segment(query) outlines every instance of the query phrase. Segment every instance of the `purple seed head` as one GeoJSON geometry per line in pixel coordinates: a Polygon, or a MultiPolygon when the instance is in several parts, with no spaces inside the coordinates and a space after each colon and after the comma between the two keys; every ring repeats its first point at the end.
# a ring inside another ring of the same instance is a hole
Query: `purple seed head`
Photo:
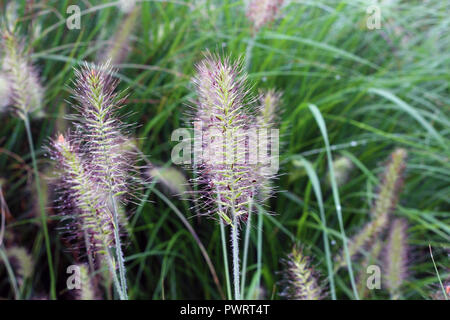
{"type": "Polygon", "coordinates": [[[123,106],[124,97],[115,92],[118,82],[114,77],[114,71],[108,63],[100,66],[85,64],[76,73],[76,79],[74,83],[75,98],[77,102],[75,108],[79,110],[81,116],[77,124],[82,138],[82,149],[88,160],[91,172],[91,178],[95,183],[98,191],[106,194],[121,195],[120,199],[125,200],[130,195],[131,177],[135,171],[133,163],[135,159],[133,152],[128,146],[129,140],[124,131],[124,126],[117,115],[117,111],[123,106]]]}
{"type": "Polygon", "coordinates": [[[304,250],[301,248],[294,247],[292,251],[285,260],[282,261],[285,267],[284,271],[282,273],[283,277],[281,283],[283,290],[280,295],[290,300],[318,300],[326,298],[326,293],[324,289],[320,284],[320,278],[318,274],[311,265],[310,258],[304,254],[304,250]]]}
{"type": "Polygon", "coordinates": [[[218,209],[219,216],[229,224],[235,216],[238,220],[246,220],[248,212],[249,202],[252,201],[259,189],[261,181],[259,177],[255,166],[249,162],[249,144],[248,131],[255,122],[248,109],[248,103],[252,100],[245,86],[246,74],[242,71],[241,62],[231,62],[229,58],[222,59],[207,52],[204,60],[197,65],[197,72],[193,81],[196,87],[198,98],[195,104],[194,122],[200,125],[202,139],[195,142],[202,148],[196,168],[199,172],[199,178],[198,183],[203,186],[203,198],[218,209]]]}
{"type": "Polygon", "coordinates": [[[283,4],[284,0],[251,0],[248,6],[246,15],[253,25],[253,29],[256,34],[260,29],[260,28],[274,20],[280,9],[283,4]]]}
{"type": "Polygon", "coordinates": [[[102,193],[97,192],[96,183],[91,178],[92,170],[84,160],[84,156],[77,141],[69,133],[66,136],[60,135],[52,141],[50,148],[50,153],[52,157],[61,171],[57,189],[59,195],[57,211],[61,213],[65,219],[71,222],[65,226],[66,230],[67,240],[73,245],[72,250],[79,251],[81,247],[85,247],[87,253],[94,256],[98,254],[103,254],[107,248],[114,245],[113,230],[113,223],[110,212],[105,204],[106,199],[102,193]]]}

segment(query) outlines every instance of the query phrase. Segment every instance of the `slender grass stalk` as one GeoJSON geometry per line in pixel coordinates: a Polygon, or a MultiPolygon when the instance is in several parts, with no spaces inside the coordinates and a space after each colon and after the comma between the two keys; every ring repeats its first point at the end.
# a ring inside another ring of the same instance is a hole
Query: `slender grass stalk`
{"type": "Polygon", "coordinates": [[[251,227],[251,219],[252,215],[251,212],[249,212],[247,221],[246,230],[244,241],[243,256],[242,270],[241,273],[242,273],[241,278],[241,293],[244,298],[245,298],[245,284],[246,280],[248,252],[250,235],[251,227]]]}
{"type": "Polygon", "coordinates": [[[437,277],[439,282],[442,293],[445,298],[445,300],[448,300],[448,296],[446,292],[443,284],[438,270],[436,265],[432,251],[431,244],[429,244],[429,248],[430,254],[433,264],[436,274],[437,277]]]}
{"type": "Polygon", "coordinates": [[[126,271],[124,263],[124,258],[121,243],[119,232],[119,214],[117,210],[117,206],[115,197],[110,193],[110,198],[112,205],[113,209],[114,227],[114,236],[115,242],[116,258],[118,262],[120,280],[122,292],[122,297],[124,300],[128,300],[127,290],[126,275],[126,271]]]}
{"type": "Polygon", "coordinates": [[[309,107],[310,110],[313,114],[322,134],[325,143],[327,155],[329,171],[330,173],[333,196],[336,207],[336,211],[338,219],[344,250],[345,259],[347,264],[351,285],[355,299],[359,300],[359,297],[356,284],[347,242],[347,238],[345,232],[342,215],[342,210],[340,202],[338,189],[336,181],[334,177],[334,173],[333,162],[325,123],[319,109],[314,105],[310,104],[309,107]]]}
{"type": "Polygon", "coordinates": [[[23,118],[24,123],[26,131],[32,159],[33,171],[34,171],[36,188],[38,195],[38,200],[41,213],[41,220],[44,236],[47,255],[47,259],[49,267],[50,281],[50,295],[51,299],[56,299],[56,281],[55,277],[49,236],[47,224],[47,217],[44,205],[44,200],[41,188],[39,176],[32,137],[28,114],[25,114],[23,118]]]}
{"type": "Polygon", "coordinates": [[[229,266],[227,250],[225,229],[224,224],[221,218],[219,218],[220,222],[220,231],[221,235],[222,247],[223,256],[225,273],[227,292],[227,296],[230,301],[232,298],[231,290],[231,286],[229,272],[229,266]]]}
{"type": "Polygon", "coordinates": [[[247,46],[245,58],[245,63],[244,67],[247,71],[248,73],[251,67],[251,60],[253,48],[255,44],[257,37],[258,33],[254,33],[250,39],[247,46]]]}
{"type": "Polygon", "coordinates": [[[240,300],[241,298],[240,288],[239,283],[239,247],[238,239],[239,235],[237,215],[234,211],[234,207],[232,208],[233,214],[233,224],[231,230],[232,251],[233,263],[233,274],[234,292],[235,300],[240,300]]]}
{"type": "Polygon", "coordinates": [[[257,280],[256,287],[258,291],[258,295],[261,290],[260,286],[261,280],[260,282],[262,270],[262,244],[263,222],[263,215],[264,213],[261,207],[259,207],[258,210],[259,211],[258,216],[257,237],[257,270],[256,272],[257,276],[257,280]]]}
{"type": "MultiPolygon", "coordinates": [[[[226,236],[224,223],[222,218],[220,216],[219,218],[220,228],[222,247],[223,256],[225,273],[227,292],[228,301],[232,299],[232,294],[229,268],[228,255],[226,241],[226,236]]],[[[218,208],[219,212],[222,212],[222,207],[220,202],[218,202],[218,208]]],[[[219,195],[219,191],[217,187],[216,191],[219,195]]]]}
{"type": "MultiPolygon", "coordinates": [[[[224,297],[223,293],[221,289],[215,269],[212,263],[204,246],[200,240],[197,234],[193,228],[177,207],[163,194],[154,188],[153,192],[159,197],[173,210],[183,223],[191,234],[197,243],[202,254],[209,268],[215,282],[217,286],[221,296],[224,297]]],[[[231,297],[231,288],[229,297],[231,297]]]]}
{"type": "Polygon", "coordinates": [[[249,209],[246,228],[246,231],[244,240],[243,257],[242,269],[241,290],[242,295],[245,297],[244,291],[245,289],[246,273],[247,265],[248,253],[249,243],[251,228],[252,206],[253,202],[252,199],[249,199],[249,209]]]}
{"type": "Polygon", "coordinates": [[[322,223],[323,232],[322,234],[327,265],[328,277],[332,300],[336,300],[336,292],[334,280],[333,264],[332,262],[331,253],[328,236],[328,233],[324,208],[322,194],[318,177],[313,167],[309,161],[302,157],[301,158],[302,163],[305,168],[310,179],[316,196],[319,208],[320,216],[322,223]]]}
{"type": "Polygon", "coordinates": [[[115,265],[114,261],[115,261],[109,248],[107,248],[106,259],[109,270],[113,277],[113,282],[120,299],[121,300],[126,300],[126,297],[124,296],[124,292],[121,286],[121,284],[117,276],[115,265]]]}

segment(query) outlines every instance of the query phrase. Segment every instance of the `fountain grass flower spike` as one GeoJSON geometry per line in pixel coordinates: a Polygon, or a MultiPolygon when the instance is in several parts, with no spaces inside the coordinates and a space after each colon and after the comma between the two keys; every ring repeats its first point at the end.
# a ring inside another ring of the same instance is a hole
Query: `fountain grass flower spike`
{"type": "Polygon", "coordinates": [[[42,104],[44,93],[38,74],[30,62],[23,42],[16,33],[6,30],[2,30],[2,52],[4,56],[2,64],[3,77],[8,81],[8,86],[10,90],[9,101],[9,105],[17,116],[23,120],[31,115],[33,117],[43,117],[42,104]]]}
{"type": "Polygon", "coordinates": [[[80,133],[87,138],[83,146],[91,168],[91,178],[95,183],[97,192],[103,196],[103,205],[111,209],[113,223],[114,245],[119,272],[119,277],[122,290],[122,297],[127,299],[127,292],[126,273],[122,249],[120,231],[120,203],[125,204],[132,193],[134,165],[133,164],[134,156],[123,147],[127,140],[122,124],[116,114],[117,110],[122,107],[125,98],[123,94],[115,92],[119,81],[114,78],[114,72],[109,63],[98,66],[85,63],[76,73],[76,79],[74,83],[75,98],[77,102],[76,107],[82,116],[78,122],[80,133]]]}
{"type": "Polygon", "coordinates": [[[114,246],[114,237],[113,232],[114,224],[112,215],[102,201],[101,195],[97,192],[95,183],[91,178],[91,172],[83,158],[79,144],[69,135],[60,135],[53,142],[51,148],[52,158],[57,162],[58,166],[61,170],[60,180],[58,189],[61,197],[61,204],[58,211],[62,212],[66,218],[71,217],[72,224],[69,228],[69,236],[75,240],[75,250],[80,250],[80,247],[84,246],[86,250],[89,263],[92,272],[98,267],[102,265],[103,260],[106,262],[113,277],[116,288],[120,294],[122,290],[116,277],[115,264],[111,251],[114,246]]]}
{"type": "Polygon", "coordinates": [[[249,106],[253,101],[246,86],[246,75],[242,70],[242,61],[233,62],[228,58],[223,59],[208,52],[203,60],[196,66],[197,72],[193,81],[197,90],[198,98],[195,102],[194,124],[201,133],[201,140],[196,139],[195,145],[201,147],[200,152],[195,151],[197,158],[195,168],[198,172],[198,178],[196,182],[202,187],[202,198],[207,200],[209,207],[205,214],[217,214],[222,225],[223,221],[231,226],[231,243],[233,255],[233,273],[235,298],[240,300],[239,275],[239,252],[238,239],[240,222],[245,222],[263,180],[257,165],[249,162],[249,142],[247,134],[252,127],[256,125],[256,120],[249,110],[249,106]]]}
{"type": "Polygon", "coordinates": [[[72,137],[67,138],[60,136],[54,144],[54,148],[59,154],[56,159],[70,161],[69,165],[65,166],[64,174],[69,175],[69,182],[76,182],[80,186],[72,186],[67,182],[65,187],[83,190],[83,194],[72,192],[75,197],[72,202],[79,211],[88,211],[81,214],[81,229],[86,233],[83,239],[87,242],[88,256],[92,253],[99,252],[105,257],[113,277],[117,289],[121,299],[127,299],[127,291],[126,272],[121,241],[121,233],[124,217],[121,206],[125,206],[135,192],[136,172],[134,164],[137,159],[131,149],[127,147],[128,139],[123,129],[124,126],[115,113],[123,104],[124,95],[115,92],[118,82],[114,77],[114,72],[108,63],[100,66],[85,63],[80,69],[75,71],[76,77],[74,84],[74,97],[77,102],[74,107],[79,111],[80,115],[75,122],[76,130],[72,137]],[[116,272],[116,265],[118,269],[118,278],[116,272]]]}
{"type": "Polygon", "coordinates": [[[408,275],[408,267],[409,263],[408,259],[409,247],[407,243],[407,232],[408,226],[406,221],[402,219],[395,219],[392,223],[389,231],[387,243],[384,254],[384,275],[383,279],[392,299],[397,301],[401,295],[401,288],[408,275]]]}
{"type": "MultiPolygon", "coordinates": [[[[398,148],[392,153],[383,173],[381,178],[381,182],[378,188],[377,197],[371,210],[371,214],[372,220],[366,223],[358,233],[350,239],[349,248],[350,257],[353,257],[360,253],[361,250],[386,229],[389,223],[389,217],[391,213],[396,207],[399,194],[400,194],[403,182],[403,173],[405,169],[407,153],[405,149],[398,148]]],[[[343,252],[337,257],[336,269],[346,265],[343,252]]]]}
{"type": "Polygon", "coordinates": [[[253,28],[255,33],[256,33],[265,25],[273,21],[278,13],[280,9],[283,4],[284,0],[251,0],[248,6],[246,14],[248,18],[253,24],[253,28]]]}
{"type": "Polygon", "coordinates": [[[46,251],[50,277],[50,297],[56,300],[56,277],[54,271],[50,240],[47,223],[47,214],[45,208],[45,201],[41,186],[39,174],[31,131],[30,117],[43,117],[42,104],[44,95],[44,91],[41,85],[39,77],[30,61],[28,52],[25,49],[25,43],[13,28],[15,23],[11,23],[8,27],[4,24],[0,26],[0,53],[3,57],[1,68],[1,73],[0,90],[2,95],[6,95],[2,99],[0,111],[5,111],[10,110],[23,121],[25,128],[32,162],[35,184],[37,192],[42,229],[44,235],[46,251]]]}
{"type": "Polygon", "coordinates": [[[283,262],[285,265],[285,269],[282,274],[283,278],[280,284],[284,288],[280,295],[290,300],[320,300],[326,297],[326,293],[323,287],[320,283],[320,279],[318,274],[311,265],[310,258],[304,254],[304,250],[301,248],[294,247],[288,257],[283,262]]]}

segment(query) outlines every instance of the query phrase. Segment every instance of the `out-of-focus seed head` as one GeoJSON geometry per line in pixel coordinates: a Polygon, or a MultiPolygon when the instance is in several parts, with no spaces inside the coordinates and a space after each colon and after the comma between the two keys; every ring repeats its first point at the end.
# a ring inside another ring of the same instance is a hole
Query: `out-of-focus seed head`
{"type": "Polygon", "coordinates": [[[371,274],[367,272],[367,268],[371,265],[379,265],[379,262],[378,262],[381,251],[382,251],[384,242],[378,239],[370,246],[370,248],[362,261],[360,265],[360,270],[357,279],[357,287],[358,293],[361,299],[365,299],[369,295],[370,291],[367,285],[367,281],[371,274]]]}
{"type": "Polygon", "coordinates": [[[89,272],[88,265],[84,264],[78,264],[77,266],[80,272],[80,289],[75,289],[75,298],[78,300],[97,300],[98,296],[95,284],[94,285],[94,280],[92,276],[89,272]]]}
{"type": "Polygon", "coordinates": [[[119,7],[124,13],[128,13],[132,11],[135,8],[136,4],[136,0],[119,0],[119,7]]]}
{"type": "Polygon", "coordinates": [[[391,212],[396,206],[399,194],[403,184],[403,174],[406,164],[407,153],[405,149],[399,148],[391,152],[390,158],[381,177],[381,183],[378,189],[378,193],[373,207],[370,214],[374,217],[391,212]]]}
{"type": "MultiPolygon", "coordinates": [[[[388,227],[389,223],[389,219],[391,212],[395,209],[403,181],[403,174],[406,164],[406,158],[407,152],[403,149],[396,149],[391,155],[383,173],[377,197],[371,209],[371,216],[372,220],[366,223],[358,233],[349,240],[349,254],[351,258],[357,255],[368,244],[388,227]]],[[[346,263],[343,250],[337,258],[337,267],[346,267],[346,263]]]]}
{"type": "Polygon", "coordinates": [[[16,114],[21,118],[30,115],[34,117],[42,117],[44,114],[42,110],[42,106],[44,95],[44,91],[41,85],[39,76],[30,62],[28,53],[25,50],[23,43],[19,38],[17,34],[13,32],[4,29],[1,33],[1,50],[4,56],[2,66],[2,71],[9,83],[10,95],[10,104],[16,114]]]}
{"type": "Polygon", "coordinates": [[[190,187],[189,183],[183,173],[177,169],[173,167],[161,167],[153,165],[148,169],[148,174],[153,181],[161,183],[168,191],[170,194],[182,196],[186,194],[190,191],[190,187]]]}
{"type": "Polygon", "coordinates": [[[284,0],[251,0],[248,6],[246,15],[253,25],[253,29],[256,34],[264,25],[265,25],[273,21],[276,17],[280,9],[283,4],[284,0]]]}
{"type": "Polygon", "coordinates": [[[320,282],[320,278],[318,274],[311,265],[310,258],[304,254],[304,249],[302,248],[294,247],[292,251],[283,262],[285,268],[282,272],[283,277],[280,284],[284,289],[280,295],[290,300],[320,300],[326,298],[326,292],[320,282]]]}
{"type": "Polygon", "coordinates": [[[257,118],[257,124],[262,128],[272,128],[278,123],[281,112],[280,108],[282,93],[274,90],[273,88],[269,90],[260,92],[259,103],[259,112],[257,118]]]}
{"type": "Polygon", "coordinates": [[[108,41],[109,42],[105,49],[101,51],[101,53],[98,58],[98,61],[109,61],[113,65],[117,65],[122,63],[127,57],[131,50],[130,42],[134,28],[136,24],[140,11],[139,7],[135,7],[133,10],[126,14],[116,31],[108,41]]]}
{"type": "Polygon", "coordinates": [[[384,254],[384,277],[383,277],[385,284],[388,289],[392,299],[399,299],[401,294],[401,287],[408,276],[409,262],[408,256],[409,254],[409,249],[407,235],[408,226],[406,220],[400,219],[395,219],[392,223],[389,231],[387,243],[384,254]]]}
{"type": "Polygon", "coordinates": [[[6,248],[6,253],[14,268],[16,276],[22,281],[26,278],[28,278],[32,276],[34,265],[33,260],[30,254],[25,248],[17,246],[13,246],[6,248]]]}
{"type": "MultiPolygon", "coordinates": [[[[277,128],[280,120],[281,112],[280,108],[281,104],[282,93],[278,92],[273,89],[270,89],[265,91],[260,91],[258,105],[258,110],[256,118],[256,128],[262,131],[265,131],[268,138],[271,134],[271,130],[277,128]]],[[[262,172],[254,179],[260,179],[259,199],[263,201],[269,198],[273,192],[274,189],[270,180],[274,178],[274,174],[265,174],[267,168],[262,167],[255,170],[262,172]]],[[[260,159],[262,163],[269,164],[279,160],[274,158],[278,156],[278,154],[271,154],[265,153],[264,159],[260,159]]],[[[272,143],[275,142],[279,148],[278,141],[272,141],[272,137],[267,142],[267,150],[271,150],[272,143]]]]}
{"type": "MultiPolygon", "coordinates": [[[[342,186],[343,185],[347,182],[351,172],[353,168],[354,168],[353,163],[350,159],[344,156],[338,158],[333,161],[333,165],[334,177],[338,186],[342,186]]],[[[330,173],[328,173],[327,178],[327,182],[330,187],[331,185],[331,178],[330,173]]]]}

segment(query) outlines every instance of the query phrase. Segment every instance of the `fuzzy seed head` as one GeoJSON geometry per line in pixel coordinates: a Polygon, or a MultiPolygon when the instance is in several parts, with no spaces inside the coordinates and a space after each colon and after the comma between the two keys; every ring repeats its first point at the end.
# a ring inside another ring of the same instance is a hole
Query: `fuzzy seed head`
{"type": "Polygon", "coordinates": [[[42,105],[44,96],[44,91],[41,85],[39,77],[34,68],[29,61],[29,57],[25,50],[23,45],[16,34],[7,30],[3,30],[1,34],[1,50],[4,55],[2,66],[2,72],[6,78],[9,84],[10,93],[9,98],[9,103],[12,107],[15,114],[21,118],[31,115],[35,117],[43,117],[42,105]]]}
{"type": "Polygon", "coordinates": [[[400,296],[400,291],[401,287],[408,276],[408,256],[409,248],[407,242],[407,232],[408,226],[406,221],[402,219],[395,219],[392,223],[389,231],[387,243],[384,256],[384,269],[385,277],[384,275],[385,284],[391,295],[392,299],[398,299],[400,296]]]}
{"type": "Polygon", "coordinates": [[[98,191],[94,181],[90,178],[90,170],[83,159],[83,155],[77,143],[72,141],[69,135],[66,136],[60,135],[52,143],[50,150],[52,157],[56,162],[61,171],[58,187],[60,197],[58,211],[62,213],[65,218],[71,222],[67,229],[68,239],[75,243],[72,250],[78,250],[80,246],[85,246],[88,253],[94,255],[98,254],[104,255],[106,248],[114,245],[113,230],[113,223],[110,212],[105,204],[106,200],[98,191]]]}
{"type": "Polygon", "coordinates": [[[304,250],[301,248],[294,247],[292,251],[284,261],[285,269],[283,272],[283,277],[281,284],[284,289],[280,295],[290,300],[322,300],[326,295],[324,288],[320,284],[320,280],[318,274],[311,265],[310,258],[304,254],[304,250]]]}
{"type": "Polygon", "coordinates": [[[120,26],[109,40],[109,43],[105,50],[98,56],[98,61],[109,61],[113,65],[118,65],[122,63],[127,57],[131,50],[130,41],[140,11],[138,7],[133,8],[132,7],[130,11],[121,22],[120,26]]]}
{"type": "Polygon", "coordinates": [[[22,280],[31,277],[33,271],[34,265],[32,257],[26,249],[22,247],[17,246],[7,247],[6,252],[9,260],[10,260],[14,267],[16,275],[22,280]]]}
{"type": "Polygon", "coordinates": [[[251,0],[248,6],[246,16],[247,14],[248,19],[252,22],[254,31],[256,33],[265,25],[273,21],[278,13],[280,9],[283,4],[284,0],[251,0]]]}
{"type": "Polygon", "coordinates": [[[366,298],[369,294],[369,289],[367,285],[367,281],[370,274],[367,273],[367,267],[371,265],[378,264],[378,260],[383,247],[383,241],[378,239],[370,246],[368,253],[364,258],[361,263],[361,268],[357,278],[357,288],[360,298],[362,299],[366,298]]]}
{"type": "MultiPolygon", "coordinates": [[[[378,193],[377,198],[371,210],[371,221],[367,222],[359,232],[349,240],[348,248],[351,259],[358,254],[368,244],[380,234],[388,227],[390,214],[395,208],[397,203],[398,195],[401,191],[403,174],[407,152],[403,149],[397,149],[391,154],[390,159],[383,173],[378,193]]],[[[342,267],[346,266],[345,258],[343,251],[337,258],[337,267],[342,267]]]]}
{"type": "Polygon", "coordinates": [[[80,289],[76,289],[76,299],[79,300],[96,300],[97,298],[96,290],[93,279],[91,277],[89,273],[89,269],[87,265],[85,264],[78,264],[77,266],[79,267],[80,273],[80,285],[81,285],[80,289]]]}
{"type": "Polygon", "coordinates": [[[402,187],[403,181],[403,175],[406,165],[406,160],[407,154],[406,150],[398,148],[390,156],[390,158],[382,175],[381,182],[376,200],[373,208],[370,214],[374,217],[384,214],[389,214],[395,207],[397,203],[398,195],[402,187]]]}
{"type": "Polygon", "coordinates": [[[76,71],[76,79],[74,83],[75,91],[75,98],[78,103],[76,107],[80,112],[79,128],[86,138],[83,145],[83,149],[90,165],[91,177],[100,192],[106,195],[129,195],[129,179],[133,169],[132,152],[123,147],[130,141],[123,132],[123,126],[116,114],[123,104],[123,99],[115,91],[118,81],[113,78],[114,72],[109,64],[98,66],[86,64],[80,69],[76,71]]]}
{"type": "Polygon", "coordinates": [[[269,90],[260,92],[259,103],[259,114],[257,120],[258,125],[262,128],[270,128],[275,126],[279,120],[281,99],[282,93],[271,89],[269,90]]]}
{"type": "Polygon", "coordinates": [[[201,144],[202,150],[197,168],[200,178],[197,182],[205,186],[204,198],[218,207],[218,215],[229,224],[235,216],[240,220],[246,220],[249,202],[254,196],[259,188],[261,179],[255,175],[255,168],[249,162],[247,131],[253,121],[251,116],[246,112],[246,102],[250,100],[248,91],[245,87],[246,76],[241,67],[241,63],[232,63],[228,58],[222,59],[207,53],[205,59],[197,65],[197,73],[193,81],[196,86],[198,97],[194,118],[194,122],[199,123],[202,131],[202,140],[195,142],[201,144]]]}
{"type": "MultiPolygon", "coordinates": [[[[338,158],[333,161],[333,167],[334,175],[337,185],[340,186],[344,185],[348,180],[351,172],[353,168],[353,164],[351,160],[348,158],[344,156],[338,158]]],[[[329,172],[328,174],[327,179],[328,185],[332,186],[331,185],[331,177],[329,172]]]]}
{"type": "MultiPolygon", "coordinates": [[[[278,126],[281,112],[280,109],[282,93],[278,92],[273,89],[270,89],[266,91],[260,91],[258,112],[256,119],[256,127],[268,131],[278,126]]],[[[267,175],[263,174],[255,179],[261,178],[259,197],[262,200],[269,198],[273,190],[271,182],[273,175],[267,175]]],[[[266,163],[270,163],[275,160],[273,155],[265,155],[268,157],[263,161],[266,163]]],[[[268,142],[268,150],[271,150],[271,144],[268,142]]],[[[259,168],[256,170],[264,170],[263,168],[259,168]]]]}

